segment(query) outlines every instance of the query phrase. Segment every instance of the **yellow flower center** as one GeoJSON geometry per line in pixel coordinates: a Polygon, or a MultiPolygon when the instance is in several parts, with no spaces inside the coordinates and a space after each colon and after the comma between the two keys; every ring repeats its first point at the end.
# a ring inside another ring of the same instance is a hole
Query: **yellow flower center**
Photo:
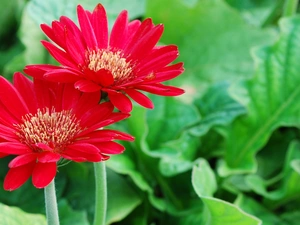
{"type": "Polygon", "coordinates": [[[109,71],[112,75],[115,81],[115,83],[118,83],[130,80],[134,77],[132,73],[133,69],[131,63],[126,61],[126,58],[122,57],[122,55],[121,51],[118,51],[114,52],[109,50],[99,49],[98,50],[94,50],[90,51],[87,52],[87,58],[88,68],[93,71],[96,72],[102,69],[109,71]]]}
{"type": "Polygon", "coordinates": [[[20,139],[21,142],[27,144],[33,151],[38,152],[45,151],[37,144],[41,144],[49,146],[53,151],[58,153],[64,150],[65,146],[73,142],[72,140],[77,133],[81,131],[80,122],[74,115],[71,110],[64,110],[60,112],[56,112],[54,108],[50,110],[49,108],[45,108],[41,110],[39,108],[34,116],[30,113],[25,115],[22,119],[23,123],[15,125],[17,130],[16,134],[20,139]]]}

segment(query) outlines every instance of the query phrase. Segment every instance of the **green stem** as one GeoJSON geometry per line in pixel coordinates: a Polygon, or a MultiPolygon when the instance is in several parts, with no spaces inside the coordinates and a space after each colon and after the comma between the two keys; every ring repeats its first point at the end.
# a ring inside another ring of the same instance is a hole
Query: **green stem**
{"type": "Polygon", "coordinates": [[[94,163],[95,183],[95,206],[94,225],[105,225],[106,216],[107,204],[107,187],[106,174],[106,170],[105,163],[103,162],[96,162],[98,163],[94,163]]]}
{"type": "Polygon", "coordinates": [[[283,16],[286,17],[291,16],[295,14],[296,14],[298,4],[298,0],[286,0],[285,2],[283,16]]]}
{"type": "Polygon", "coordinates": [[[54,178],[51,183],[47,186],[44,188],[45,200],[46,210],[47,224],[52,225],[59,225],[59,218],[57,204],[55,188],[55,185],[54,178]]]}

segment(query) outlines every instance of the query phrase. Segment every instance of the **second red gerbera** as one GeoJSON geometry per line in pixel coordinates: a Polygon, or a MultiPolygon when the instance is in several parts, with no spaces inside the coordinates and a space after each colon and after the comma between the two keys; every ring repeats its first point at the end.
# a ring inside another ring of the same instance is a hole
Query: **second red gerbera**
{"type": "Polygon", "coordinates": [[[127,95],[142,106],[149,108],[153,108],[153,104],[149,98],[140,91],[144,91],[155,94],[165,96],[176,96],[185,93],[182,89],[160,83],[172,79],[179,75],[183,72],[183,64],[181,63],[170,65],[178,56],[178,50],[175,45],[161,46],[156,46],[163,32],[163,27],[161,24],[155,26],[150,18],[142,22],[135,20],[129,23],[128,18],[127,11],[121,12],[116,21],[109,36],[107,17],[104,7],[99,3],[93,12],[86,11],[79,4],[77,11],[80,28],[71,20],[68,17],[62,16],[59,21],[54,21],[51,27],[45,24],[41,25],[42,30],[56,45],[46,41],[42,41],[43,44],[50,53],[62,66],[38,65],[29,65],[24,70],[28,75],[41,78],[41,72],[43,78],[52,81],[74,83],[75,88],[83,92],[91,92],[102,91],[107,93],[110,100],[118,109],[124,112],[130,112],[132,109],[132,104],[127,95]]]}
{"type": "Polygon", "coordinates": [[[40,80],[33,82],[21,74],[17,72],[14,76],[14,84],[9,83],[6,79],[0,76],[0,158],[9,155],[17,155],[9,164],[10,169],[4,181],[4,190],[13,190],[19,187],[32,175],[32,181],[35,187],[42,188],[46,186],[52,181],[56,174],[57,168],[57,163],[61,160],[71,160],[77,162],[96,162],[107,160],[110,154],[118,154],[124,151],[124,147],[113,140],[134,140],[130,135],[118,131],[102,129],[106,126],[128,117],[129,114],[113,112],[114,106],[109,102],[99,104],[100,98],[100,93],[83,93],[75,89],[72,84],[63,84],[48,82],[40,80]]]}

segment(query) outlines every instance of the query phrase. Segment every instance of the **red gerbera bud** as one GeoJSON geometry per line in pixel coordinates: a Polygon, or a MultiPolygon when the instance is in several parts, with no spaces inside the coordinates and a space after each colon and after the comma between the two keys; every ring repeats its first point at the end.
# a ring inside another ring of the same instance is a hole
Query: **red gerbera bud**
{"type": "Polygon", "coordinates": [[[74,83],[75,88],[83,92],[90,92],[103,91],[107,93],[110,100],[118,109],[124,112],[130,112],[132,109],[132,104],[127,95],[142,106],[149,108],[153,108],[153,104],[149,98],[139,91],[144,91],[163,96],[175,96],[185,93],[182,89],[161,84],[161,82],[175,78],[183,72],[183,64],[179,63],[172,65],[168,65],[178,57],[178,51],[177,47],[173,45],[163,46],[156,46],[163,32],[163,25],[154,25],[151,19],[147,19],[142,22],[135,20],[129,23],[128,18],[127,11],[121,12],[116,21],[109,36],[107,17],[104,7],[99,3],[92,13],[85,10],[79,4],[77,11],[79,23],[79,28],[73,21],[63,15],[59,21],[54,21],[51,27],[44,24],[40,26],[44,32],[56,45],[46,41],[41,42],[49,52],[62,66],[32,65],[26,66],[24,71],[31,76],[36,77],[40,77],[42,71],[44,78],[50,81],[74,83]]]}
{"type": "Polygon", "coordinates": [[[75,89],[72,84],[67,84],[51,83],[40,80],[31,81],[21,74],[17,72],[14,76],[14,83],[13,85],[0,76],[0,156],[13,155],[17,155],[9,164],[10,169],[4,181],[4,190],[13,190],[19,188],[31,175],[34,186],[38,188],[42,188],[48,185],[52,181],[56,174],[57,168],[57,164],[60,160],[65,159],[80,162],[90,161],[95,162],[106,160],[109,158],[108,154],[118,154],[125,150],[123,146],[112,141],[117,140],[133,140],[132,136],[118,131],[102,129],[103,127],[128,117],[128,114],[113,112],[114,106],[109,102],[99,104],[100,98],[100,92],[88,93],[83,93],[75,89]]]}

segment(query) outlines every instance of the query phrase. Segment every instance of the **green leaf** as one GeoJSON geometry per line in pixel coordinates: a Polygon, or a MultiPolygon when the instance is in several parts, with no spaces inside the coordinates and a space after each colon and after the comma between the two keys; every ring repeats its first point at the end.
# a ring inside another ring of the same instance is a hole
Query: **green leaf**
{"type": "Polygon", "coordinates": [[[225,158],[228,167],[234,172],[255,172],[258,167],[254,158],[256,152],[260,150],[275,129],[281,126],[295,126],[299,125],[299,116],[300,104],[297,104],[300,94],[300,89],[298,84],[300,81],[298,74],[300,67],[298,60],[300,56],[300,47],[298,41],[300,37],[300,17],[295,17],[291,19],[284,19],[280,21],[281,34],[279,39],[273,46],[261,48],[255,51],[255,59],[257,67],[255,75],[252,79],[244,82],[232,89],[232,93],[242,104],[247,106],[248,115],[238,118],[233,124],[229,132],[225,158]]]}
{"type": "Polygon", "coordinates": [[[213,171],[205,160],[201,159],[198,165],[194,166],[192,173],[192,183],[195,190],[197,194],[201,199],[205,205],[202,224],[219,225],[257,225],[261,224],[261,221],[254,217],[246,213],[236,206],[223,200],[211,197],[217,188],[216,179],[213,171]]]}
{"type": "Polygon", "coordinates": [[[29,225],[27,224],[34,225],[46,225],[46,219],[44,215],[34,214],[27,213],[16,207],[11,207],[0,203],[0,223],[4,225],[29,225]]]}
{"type": "Polygon", "coordinates": [[[29,9],[30,9],[29,3],[25,8],[22,15],[21,23],[19,31],[19,36],[22,43],[25,47],[24,55],[23,60],[24,58],[24,65],[29,64],[34,64],[45,63],[47,62],[47,58],[49,55],[47,51],[45,49],[40,42],[43,39],[45,39],[45,37],[41,30],[39,26],[31,17],[29,13],[29,9]]]}
{"type": "MultiPolygon", "coordinates": [[[[45,211],[44,207],[40,206],[44,206],[45,202],[44,197],[44,193],[43,189],[38,189],[34,187],[30,179],[26,183],[16,190],[9,192],[6,191],[2,188],[0,188],[0,194],[1,202],[4,202],[10,205],[13,205],[18,207],[27,212],[34,213],[44,213],[45,211]]],[[[64,189],[66,184],[66,180],[64,174],[58,173],[56,177],[56,191],[58,199],[61,195],[64,189]]],[[[0,186],[3,187],[3,180],[0,181],[0,186]]]]}
{"type": "Polygon", "coordinates": [[[214,172],[213,171],[208,163],[205,159],[201,159],[197,162],[199,163],[193,167],[192,178],[192,183],[194,188],[196,192],[199,197],[203,196],[208,197],[212,197],[215,192],[216,192],[217,188],[217,184],[214,172]]]}
{"type": "Polygon", "coordinates": [[[294,171],[298,173],[299,175],[300,173],[300,159],[295,159],[297,160],[292,160],[290,164],[294,171]]]}
{"type": "MultiPolygon", "coordinates": [[[[29,8],[29,12],[33,19],[39,24],[43,23],[50,24],[54,20],[58,20],[60,16],[64,15],[69,17],[77,23],[76,8],[78,4],[82,5],[86,9],[92,11],[99,2],[98,0],[52,0],[51,2],[47,1],[33,0],[28,3],[29,8]]],[[[144,13],[145,4],[145,0],[104,0],[100,3],[103,4],[106,9],[108,16],[110,27],[120,12],[125,9],[129,11],[129,16],[131,19],[142,16],[144,13]]]]}
{"type": "Polygon", "coordinates": [[[284,3],[284,1],[278,0],[258,0],[260,1],[252,0],[242,0],[244,1],[236,0],[226,0],[226,2],[232,6],[240,11],[243,17],[248,23],[252,25],[259,26],[259,27],[268,25],[273,22],[273,20],[279,15],[277,15],[279,10],[280,10],[284,3]]]}
{"type": "Polygon", "coordinates": [[[107,167],[116,172],[120,174],[127,175],[129,175],[133,181],[141,190],[149,192],[152,192],[152,189],[142,175],[138,170],[136,167],[135,163],[131,160],[129,156],[128,156],[124,153],[125,154],[116,155],[110,158],[111,159],[106,162],[107,167]]]}
{"type": "Polygon", "coordinates": [[[0,28],[1,26],[0,33],[0,40],[2,41],[4,36],[8,34],[12,29],[13,31],[13,26],[15,25],[16,21],[16,17],[17,9],[21,6],[20,1],[16,0],[3,0],[1,1],[0,14],[0,28]]]}
{"type": "Polygon", "coordinates": [[[86,211],[89,221],[93,221],[94,216],[95,194],[95,184],[94,179],[95,179],[93,167],[92,163],[78,163],[72,162],[67,165],[61,168],[60,172],[68,175],[68,184],[65,190],[65,193],[63,197],[67,198],[70,205],[74,210],[82,211],[86,211]]]}
{"type": "Polygon", "coordinates": [[[162,40],[165,44],[174,43],[178,45],[180,52],[179,61],[185,62],[185,73],[174,80],[173,83],[186,87],[187,93],[187,97],[191,99],[202,93],[208,85],[217,81],[224,80],[236,80],[245,77],[249,77],[253,72],[253,61],[250,55],[250,49],[255,46],[269,43],[273,40],[275,32],[269,29],[259,29],[248,25],[237,11],[228,6],[223,0],[204,0],[193,2],[193,4],[187,4],[182,0],[150,0],[147,5],[146,15],[153,18],[156,23],[163,23],[165,26],[165,31],[162,40]],[[168,7],[160,7],[165,4],[168,7]]]}
{"type": "Polygon", "coordinates": [[[249,187],[251,187],[253,191],[271,200],[267,203],[272,207],[277,208],[281,205],[293,200],[297,200],[300,194],[300,175],[297,170],[298,168],[296,164],[296,171],[295,168],[295,164],[300,161],[300,143],[295,141],[290,144],[284,164],[284,167],[281,175],[282,179],[281,179],[277,189],[269,192],[267,190],[272,183],[266,181],[257,175],[249,175],[246,177],[246,181],[249,187]]]}
{"type": "Polygon", "coordinates": [[[257,217],[262,220],[263,224],[266,225],[289,225],[285,223],[275,214],[274,214],[263,206],[254,200],[244,195],[239,195],[238,199],[234,203],[246,212],[256,216],[257,217]]]}
{"type": "Polygon", "coordinates": [[[297,224],[300,220],[300,211],[291,211],[293,212],[288,212],[283,214],[281,217],[288,225],[293,225],[297,224]]]}
{"type": "Polygon", "coordinates": [[[106,223],[108,224],[112,223],[117,222],[123,219],[137,207],[141,203],[141,199],[133,188],[129,185],[127,181],[119,175],[115,173],[110,170],[107,170],[107,175],[108,179],[107,183],[108,195],[108,203],[106,223]]]}
{"type": "Polygon", "coordinates": [[[77,225],[89,225],[89,223],[87,217],[87,213],[84,211],[76,211],[71,208],[68,203],[64,198],[63,200],[59,201],[58,205],[60,224],[63,225],[70,225],[68,224],[77,225]]]}
{"type": "Polygon", "coordinates": [[[179,135],[185,128],[199,120],[199,115],[194,106],[180,102],[178,99],[170,97],[151,96],[155,106],[155,110],[148,110],[146,116],[148,127],[148,131],[147,142],[150,148],[154,149],[158,148],[161,144],[171,140],[176,139],[179,135]]]}
{"type": "Polygon", "coordinates": [[[204,96],[198,99],[194,102],[202,117],[200,121],[196,124],[191,127],[189,131],[194,135],[201,136],[207,133],[212,127],[217,126],[228,125],[238,116],[246,113],[244,106],[232,99],[232,97],[228,94],[229,82],[222,82],[214,85],[206,92],[204,96]]]}

